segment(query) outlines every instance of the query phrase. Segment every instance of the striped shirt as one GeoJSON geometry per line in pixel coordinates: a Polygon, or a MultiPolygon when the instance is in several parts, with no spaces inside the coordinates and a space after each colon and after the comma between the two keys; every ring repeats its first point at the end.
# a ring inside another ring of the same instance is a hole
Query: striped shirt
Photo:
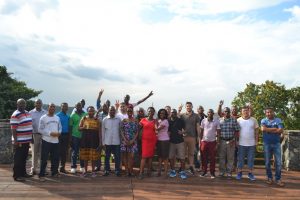
{"type": "MultiPolygon", "coordinates": [[[[16,131],[16,139],[18,143],[30,143],[32,140],[32,129],[33,131],[32,123],[32,119],[30,113],[27,111],[21,112],[18,110],[16,110],[12,115],[10,121],[11,129],[15,129],[16,131]]],[[[13,135],[12,137],[12,141],[14,141],[13,135]]]]}

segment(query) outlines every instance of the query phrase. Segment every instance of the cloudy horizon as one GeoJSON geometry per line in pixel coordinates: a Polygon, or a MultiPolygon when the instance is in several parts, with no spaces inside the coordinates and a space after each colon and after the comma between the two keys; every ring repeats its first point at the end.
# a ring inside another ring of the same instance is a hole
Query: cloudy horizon
{"type": "Polygon", "coordinates": [[[206,109],[216,108],[220,99],[224,99],[227,107],[239,91],[243,91],[249,81],[258,85],[269,79],[282,84],[289,88],[300,86],[300,72],[300,0],[233,0],[221,1],[189,0],[185,1],[173,0],[119,0],[105,1],[89,0],[81,1],[59,0],[0,0],[0,65],[5,65],[9,72],[14,72],[14,77],[27,83],[28,87],[44,92],[39,96],[44,103],[51,102],[58,104],[65,101],[72,105],[84,97],[88,105],[94,105],[100,89],[105,89],[102,100],[110,99],[112,103],[116,100],[122,101],[125,94],[130,94],[132,103],[140,100],[152,90],[155,94],[140,106],[145,108],[153,104],[157,109],[168,105],[177,108],[179,104],[192,101],[195,107],[202,104],[206,109]]]}

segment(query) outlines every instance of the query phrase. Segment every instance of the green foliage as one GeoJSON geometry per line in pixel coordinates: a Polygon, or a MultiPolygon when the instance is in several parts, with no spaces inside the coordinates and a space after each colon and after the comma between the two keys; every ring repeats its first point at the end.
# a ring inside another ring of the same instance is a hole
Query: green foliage
{"type": "Polygon", "coordinates": [[[24,98],[27,102],[27,108],[28,110],[33,108],[33,103],[30,99],[35,97],[39,95],[42,91],[37,91],[33,89],[27,87],[25,82],[21,81],[19,81],[11,77],[13,73],[8,73],[6,67],[4,66],[0,66],[0,118],[9,118],[14,110],[16,110],[16,101],[20,98],[24,98]]]}
{"type": "Polygon", "coordinates": [[[300,96],[300,87],[290,89],[286,89],[284,85],[271,81],[267,80],[264,84],[258,85],[251,83],[247,84],[245,89],[236,96],[233,101],[232,104],[240,108],[250,103],[252,106],[253,111],[252,115],[260,122],[261,119],[265,117],[264,110],[267,107],[272,107],[276,113],[276,116],[280,118],[284,121],[286,129],[300,129],[300,118],[299,114],[300,110],[299,104],[300,96]]]}

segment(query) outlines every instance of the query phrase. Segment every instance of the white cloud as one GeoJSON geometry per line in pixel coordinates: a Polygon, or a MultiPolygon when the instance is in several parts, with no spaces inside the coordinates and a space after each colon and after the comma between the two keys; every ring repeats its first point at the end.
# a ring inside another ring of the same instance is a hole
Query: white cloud
{"type": "MultiPolygon", "coordinates": [[[[176,107],[180,103],[190,100],[196,105],[201,104],[207,108],[215,108],[220,99],[224,99],[228,105],[238,91],[243,90],[246,83],[253,82],[259,84],[268,79],[283,83],[288,87],[295,87],[295,80],[299,80],[300,48],[300,30],[299,21],[294,20],[277,23],[249,19],[242,14],[231,20],[215,20],[205,21],[189,19],[181,16],[195,12],[212,13],[221,13],[233,11],[240,12],[276,5],[284,1],[232,1],[226,4],[215,1],[178,1],[172,4],[168,1],[158,1],[151,4],[165,4],[171,10],[179,14],[167,23],[144,23],[140,17],[140,13],[148,2],[132,1],[71,1],[65,0],[58,3],[54,8],[45,10],[37,16],[33,6],[25,3],[11,15],[0,14],[0,64],[6,64],[10,71],[14,72],[31,87],[44,90],[41,96],[45,101],[59,103],[67,100],[71,105],[83,97],[87,99],[87,104],[94,105],[100,87],[105,89],[103,100],[108,98],[112,100],[122,99],[125,94],[130,94],[133,102],[141,99],[152,89],[155,94],[142,106],[154,105],[160,107],[168,104],[176,107]],[[82,66],[87,66],[88,72],[80,76],[82,66]],[[114,79],[124,77],[125,82],[114,81],[114,79]],[[112,79],[97,78],[97,72],[100,77],[104,75],[112,79]],[[21,69],[29,66],[28,70],[21,69]],[[169,71],[170,75],[163,75],[169,71]]],[[[296,6],[286,11],[292,12],[296,18],[299,7],[296,6]]],[[[0,1],[0,10],[5,3],[0,1]]]]}

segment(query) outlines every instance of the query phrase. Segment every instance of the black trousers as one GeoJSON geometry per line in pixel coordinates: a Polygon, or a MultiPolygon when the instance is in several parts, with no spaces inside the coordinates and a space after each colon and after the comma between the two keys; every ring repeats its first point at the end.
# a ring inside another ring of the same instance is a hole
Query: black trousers
{"type": "Polygon", "coordinates": [[[69,134],[64,134],[63,132],[61,136],[60,134],[59,141],[59,157],[61,165],[61,169],[62,167],[64,170],[66,161],[68,151],[69,143],[69,134]]]}
{"type": "Polygon", "coordinates": [[[26,172],[26,162],[28,155],[29,147],[29,143],[24,143],[26,144],[14,145],[14,160],[13,173],[13,177],[16,178],[25,176],[26,172]]]}
{"type": "Polygon", "coordinates": [[[42,144],[41,161],[40,173],[39,175],[40,177],[44,177],[47,164],[47,162],[49,154],[50,154],[51,164],[51,175],[54,175],[58,173],[59,157],[59,143],[51,143],[47,142],[44,140],[42,140],[42,144]]]}

